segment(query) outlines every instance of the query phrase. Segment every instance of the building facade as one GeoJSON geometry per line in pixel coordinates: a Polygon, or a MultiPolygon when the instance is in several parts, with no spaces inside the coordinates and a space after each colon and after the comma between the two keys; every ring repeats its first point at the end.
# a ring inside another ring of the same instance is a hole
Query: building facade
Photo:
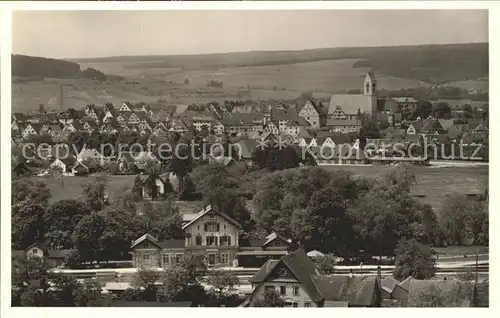
{"type": "Polygon", "coordinates": [[[239,242],[242,231],[240,224],[229,216],[214,209],[210,205],[203,208],[198,214],[183,214],[183,220],[184,224],[182,228],[185,234],[185,239],[159,241],[151,235],[145,234],[132,243],[131,250],[134,267],[165,268],[182,262],[185,255],[201,255],[209,267],[236,267],[246,263],[255,266],[260,266],[270,258],[278,258],[288,253],[290,241],[274,233],[269,235],[265,239],[248,242],[239,242]]]}

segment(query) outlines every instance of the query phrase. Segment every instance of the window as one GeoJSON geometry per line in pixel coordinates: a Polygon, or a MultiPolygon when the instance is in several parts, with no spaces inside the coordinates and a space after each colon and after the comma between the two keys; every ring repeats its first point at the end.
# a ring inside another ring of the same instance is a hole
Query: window
{"type": "Polygon", "coordinates": [[[286,302],[285,305],[285,307],[292,307],[292,302],[286,302]]]}
{"type": "Polygon", "coordinates": [[[215,264],[216,256],[215,254],[209,254],[208,257],[208,263],[209,265],[213,265],[215,264]]]}
{"type": "Polygon", "coordinates": [[[217,237],[213,236],[207,236],[206,239],[206,245],[209,246],[217,246],[217,237]]]}
{"type": "Polygon", "coordinates": [[[299,295],[299,286],[293,286],[293,295],[297,295],[295,296],[299,295]]]}
{"type": "Polygon", "coordinates": [[[304,305],[304,307],[308,307],[306,308],[311,307],[311,303],[307,302],[305,302],[304,305]]]}
{"type": "Polygon", "coordinates": [[[143,255],[143,260],[145,261],[149,261],[150,259],[150,255],[146,254],[147,255],[143,255]]]}
{"type": "Polygon", "coordinates": [[[224,229],[226,229],[226,224],[224,224],[224,229]]]}
{"type": "Polygon", "coordinates": [[[215,219],[215,214],[209,214],[209,218],[211,219],[215,219]]]}
{"type": "Polygon", "coordinates": [[[184,254],[176,254],[176,262],[177,264],[181,263],[183,255],[184,254]]]}
{"type": "Polygon", "coordinates": [[[286,295],[286,286],[280,286],[280,294],[282,295],[286,295]]]}
{"type": "Polygon", "coordinates": [[[205,223],[205,231],[208,232],[215,232],[219,231],[219,224],[217,223],[205,223]]]}
{"type": "Polygon", "coordinates": [[[279,268],[278,275],[280,277],[288,276],[287,275],[287,270],[285,268],[281,268],[280,270],[279,268]]]}
{"type": "Polygon", "coordinates": [[[164,254],[163,257],[163,263],[164,267],[165,265],[169,265],[170,263],[170,259],[169,254],[164,254]]]}
{"type": "Polygon", "coordinates": [[[228,255],[227,253],[223,253],[222,255],[221,253],[221,263],[224,264],[228,264],[229,262],[228,255]]]}
{"type": "Polygon", "coordinates": [[[220,239],[220,246],[230,246],[231,244],[231,237],[226,235],[225,236],[221,236],[220,239]]]}
{"type": "Polygon", "coordinates": [[[198,234],[195,238],[195,245],[197,246],[201,246],[202,244],[202,239],[201,235],[198,234]]]}
{"type": "Polygon", "coordinates": [[[38,252],[37,248],[33,248],[32,250],[33,254],[37,254],[38,252]]]}
{"type": "Polygon", "coordinates": [[[293,302],[292,305],[292,307],[298,307],[298,303],[297,302],[293,302]]]}

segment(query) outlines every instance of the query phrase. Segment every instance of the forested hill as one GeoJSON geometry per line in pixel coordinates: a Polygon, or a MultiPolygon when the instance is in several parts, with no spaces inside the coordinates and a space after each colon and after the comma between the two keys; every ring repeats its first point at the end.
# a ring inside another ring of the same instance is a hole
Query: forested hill
{"type": "MultiPolygon", "coordinates": [[[[74,62],[64,60],[48,58],[30,56],[13,54],[11,58],[12,70],[12,77],[22,77],[35,78],[39,77],[62,78],[82,78],[93,79],[103,81],[107,80],[110,76],[92,68],[88,68],[84,70],[81,70],[80,65],[74,62]]],[[[111,79],[120,79],[113,75],[111,79]]]]}
{"type": "Polygon", "coordinates": [[[12,67],[12,76],[25,77],[53,77],[57,78],[62,77],[78,77],[80,70],[80,65],[76,63],[68,61],[55,59],[13,54],[11,59],[12,67]]]}
{"type": "Polygon", "coordinates": [[[127,68],[171,68],[194,69],[236,67],[281,65],[286,64],[295,64],[325,60],[356,59],[361,60],[352,67],[371,67],[374,71],[388,75],[419,80],[424,82],[438,84],[456,81],[488,77],[488,43],[466,43],[462,44],[430,45],[400,46],[325,48],[289,51],[257,51],[191,55],[121,56],[85,59],[73,59],[77,62],[123,62],[127,68]]]}

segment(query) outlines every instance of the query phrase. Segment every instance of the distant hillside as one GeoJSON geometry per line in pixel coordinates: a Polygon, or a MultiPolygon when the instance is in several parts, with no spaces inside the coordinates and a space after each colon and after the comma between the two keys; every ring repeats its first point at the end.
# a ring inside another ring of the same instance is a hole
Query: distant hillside
{"type": "Polygon", "coordinates": [[[74,62],[64,60],[48,58],[30,56],[13,54],[11,60],[13,77],[38,78],[48,77],[51,78],[83,78],[104,81],[108,79],[118,80],[122,78],[114,75],[107,75],[99,71],[92,68],[81,70],[80,65],[74,62]]]}
{"type": "Polygon", "coordinates": [[[76,63],[68,61],[55,59],[22,55],[17,55],[13,54],[11,58],[12,70],[12,76],[25,77],[75,77],[79,75],[80,69],[80,65],[76,63]]]}
{"type": "Polygon", "coordinates": [[[80,62],[123,62],[128,64],[123,67],[136,68],[170,68],[197,69],[275,65],[292,64],[325,60],[348,59],[357,59],[361,60],[352,67],[372,67],[374,71],[393,76],[413,79],[436,84],[479,78],[488,76],[488,43],[470,43],[468,44],[431,45],[378,47],[336,48],[328,48],[294,51],[259,51],[193,55],[151,56],[123,56],[74,60],[80,62]]]}

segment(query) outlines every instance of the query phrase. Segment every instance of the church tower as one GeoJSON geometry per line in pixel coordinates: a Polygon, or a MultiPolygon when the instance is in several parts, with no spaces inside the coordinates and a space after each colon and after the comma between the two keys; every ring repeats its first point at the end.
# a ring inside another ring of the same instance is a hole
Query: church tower
{"type": "Polygon", "coordinates": [[[373,73],[372,72],[368,72],[365,77],[364,82],[363,95],[368,96],[376,96],[377,84],[377,82],[373,73]]]}

